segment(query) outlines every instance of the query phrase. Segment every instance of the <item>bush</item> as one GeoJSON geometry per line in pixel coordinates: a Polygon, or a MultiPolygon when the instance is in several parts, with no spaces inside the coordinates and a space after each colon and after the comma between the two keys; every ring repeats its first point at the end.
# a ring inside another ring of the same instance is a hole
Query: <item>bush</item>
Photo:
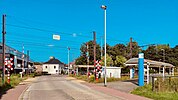
{"type": "Polygon", "coordinates": [[[139,87],[132,91],[131,93],[134,94],[147,97],[155,100],[177,100],[178,96],[178,93],[176,92],[165,92],[167,91],[162,92],[158,92],[152,91],[152,87],[150,83],[149,85],[144,85],[146,86],[139,87]]]}
{"type": "Polygon", "coordinates": [[[13,88],[10,84],[6,83],[4,85],[0,86],[0,94],[2,94],[9,89],[13,88]]]}
{"type": "MultiPolygon", "coordinates": [[[[99,78],[96,82],[95,77],[94,75],[89,76],[89,79],[87,75],[76,75],[70,74],[70,77],[75,77],[77,79],[86,81],[92,83],[103,83],[104,82],[104,78],[99,78]]],[[[129,79],[129,77],[128,76],[124,76],[120,78],[113,78],[115,77],[107,78],[107,82],[120,81],[129,79]]]]}
{"type": "Polygon", "coordinates": [[[89,77],[89,82],[94,82],[95,81],[95,77],[96,76],[92,75],[89,77]]]}
{"type": "Polygon", "coordinates": [[[164,91],[171,92],[178,92],[178,78],[165,77],[164,81],[162,77],[159,78],[157,78],[157,79],[154,84],[155,84],[155,90],[159,92],[166,92],[164,91]]]}

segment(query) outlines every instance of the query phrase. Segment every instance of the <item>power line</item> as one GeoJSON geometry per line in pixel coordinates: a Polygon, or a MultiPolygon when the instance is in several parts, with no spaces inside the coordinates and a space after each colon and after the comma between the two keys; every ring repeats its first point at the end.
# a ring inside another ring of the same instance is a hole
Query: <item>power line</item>
{"type": "MultiPolygon", "coordinates": [[[[23,35],[18,34],[18,35],[6,35],[10,37],[13,36],[11,37],[21,38],[25,40],[30,39],[35,40],[33,39],[37,40],[41,40],[39,41],[45,40],[46,41],[45,39],[53,40],[51,36],[51,38],[43,36],[37,36],[37,38],[35,38],[32,36],[27,38],[25,37],[27,36],[23,35]],[[43,39],[41,39],[41,38],[42,38],[43,39]]],[[[60,42],[67,41],[67,42],[71,42],[77,44],[81,44],[81,42],[69,40],[61,39],[60,42]]],[[[12,32],[10,32],[10,34],[14,33],[12,32]]],[[[8,31],[8,33],[9,33],[9,32],[8,31]]]]}
{"type": "MultiPolygon", "coordinates": [[[[60,46],[62,45],[58,46],[60,45],[54,45],[51,43],[52,44],[47,44],[37,43],[24,41],[10,40],[6,41],[10,44],[21,44],[19,45],[23,44],[33,46],[45,47],[49,47],[53,48],[51,47],[62,48],[66,48],[66,46],[60,46]]],[[[70,45],[71,48],[76,50],[80,50],[77,48],[75,47],[77,46],[74,46],[70,45]]]]}
{"type": "MultiPolygon", "coordinates": [[[[7,43],[11,44],[15,44],[16,45],[20,44],[19,46],[23,45],[22,44],[27,45],[41,47],[46,47],[51,48],[49,47],[54,48],[61,48],[65,49],[68,47],[55,45],[53,46],[52,44],[51,46],[48,44],[43,44],[31,43],[33,42],[29,43],[31,42],[27,43],[29,42],[24,43],[26,42],[23,42],[19,41],[21,42],[17,41],[12,41],[8,40],[7,43]]],[[[71,50],[79,50],[79,49],[71,46],[71,50]]]]}
{"type": "MultiPolygon", "coordinates": [[[[65,35],[71,35],[69,36],[73,35],[73,33],[71,34],[72,33],[67,33],[56,31],[49,30],[38,28],[30,27],[17,25],[11,24],[7,24],[5,25],[10,26],[20,28],[34,30],[44,32],[58,33],[65,35]]],[[[78,34],[77,36],[79,36],[87,38],[91,38],[92,37],[81,35],[78,34]]]]}
{"type": "MultiPolygon", "coordinates": [[[[64,35],[71,35],[69,36],[73,35],[73,33],[71,34],[72,33],[67,33],[55,31],[42,29],[38,28],[30,27],[22,26],[10,24],[5,24],[7,25],[20,28],[27,29],[35,30],[45,32],[58,33],[60,33],[64,35]]],[[[126,43],[127,41],[120,40],[114,39],[106,39],[110,41],[119,42],[126,43]]],[[[92,38],[90,36],[78,35],[80,34],[76,35],[79,36],[87,38],[92,38]]],[[[102,36],[99,37],[95,39],[99,39],[100,41],[100,37],[102,36]]]]}
{"type": "MultiPolygon", "coordinates": [[[[10,18],[15,19],[17,21],[23,24],[28,24],[26,23],[25,22],[30,22],[38,24],[43,25],[51,26],[57,28],[56,25],[43,22],[37,21],[32,20],[20,17],[13,16],[11,15],[7,15],[9,19],[10,18]],[[24,22],[20,21],[23,20],[24,22]]],[[[28,25],[28,26],[29,26],[30,25],[28,25]]]]}

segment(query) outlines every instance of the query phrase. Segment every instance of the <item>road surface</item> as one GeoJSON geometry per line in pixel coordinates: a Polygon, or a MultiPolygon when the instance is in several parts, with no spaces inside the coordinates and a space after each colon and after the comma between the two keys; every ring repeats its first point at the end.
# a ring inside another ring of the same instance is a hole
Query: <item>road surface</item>
{"type": "Polygon", "coordinates": [[[91,88],[87,86],[82,84],[76,80],[70,80],[63,76],[59,76],[49,75],[50,76],[45,76],[37,77],[36,81],[31,84],[21,96],[20,100],[121,100],[121,98],[116,97],[94,90],[91,88]]]}

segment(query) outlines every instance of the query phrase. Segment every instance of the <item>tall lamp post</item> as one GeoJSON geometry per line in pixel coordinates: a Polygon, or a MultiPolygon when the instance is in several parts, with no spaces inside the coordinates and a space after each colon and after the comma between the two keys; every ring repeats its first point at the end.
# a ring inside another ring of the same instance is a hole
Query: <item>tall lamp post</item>
{"type": "MultiPolygon", "coordinates": [[[[163,51],[163,62],[165,62],[165,50],[164,49],[160,49],[163,51]]],[[[163,64],[163,78],[164,80],[165,72],[165,67],[164,69],[165,66],[163,64]]]]}
{"type": "Polygon", "coordinates": [[[104,77],[105,81],[104,82],[104,86],[107,86],[107,82],[106,73],[106,10],[107,6],[103,5],[101,7],[104,11],[104,31],[105,45],[105,73],[104,77]]]}

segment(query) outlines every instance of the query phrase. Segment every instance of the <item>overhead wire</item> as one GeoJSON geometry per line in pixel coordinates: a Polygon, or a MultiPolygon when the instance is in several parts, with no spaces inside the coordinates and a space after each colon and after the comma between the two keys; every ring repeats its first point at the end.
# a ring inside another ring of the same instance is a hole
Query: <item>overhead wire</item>
{"type": "MultiPolygon", "coordinates": [[[[10,16],[9,14],[5,16],[11,19],[15,20],[20,23],[24,24],[25,26],[10,24],[5,24],[7,25],[20,28],[28,29],[40,31],[45,32],[59,33],[65,35],[73,35],[73,33],[67,33],[56,31],[43,29],[39,28],[31,27],[32,26],[26,23],[27,22],[32,22],[38,24],[45,25],[49,26],[56,27],[56,25],[53,25],[51,24],[38,21],[36,21],[28,19],[22,17],[18,17],[11,15],[10,16]]],[[[127,41],[120,40],[116,39],[114,39],[111,37],[108,37],[113,39],[107,39],[107,42],[109,40],[110,41],[117,42],[118,41],[119,42],[126,43],[127,41]]],[[[85,37],[88,38],[92,39],[92,37],[90,36],[83,35],[77,34],[77,36],[85,37]]],[[[98,37],[95,39],[100,39],[100,37],[103,35],[99,36],[99,38],[98,37]]],[[[97,1],[98,3],[100,2],[98,1],[97,1]]],[[[90,31],[89,33],[91,33],[90,31]]]]}
{"type": "MultiPolygon", "coordinates": [[[[31,27],[31,25],[29,25],[21,21],[17,20],[18,22],[23,24],[25,25],[21,25],[9,24],[5,24],[8,26],[19,28],[33,30],[44,32],[51,33],[59,33],[63,35],[68,35],[72,36],[74,34],[72,33],[67,33],[56,31],[50,30],[39,28],[33,27],[35,26],[31,27]]],[[[25,39],[25,40],[23,41],[18,41],[18,44],[25,43],[27,45],[33,46],[31,45],[35,46],[39,46],[43,47],[44,45],[39,43],[33,42],[35,43],[26,43],[26,41],[24,41],[30,38],[28,37],[27,39],[24,35],[25,39]]],[[[120,42],[125,43],[125,41],[114,39],[112,38],[111,40],[109,36],[109,40],[107,37],[107,41],[120,42]]],[[[92,38],[91,36],[93,35],[89,36],[77,34],[77,36],[87,38],[93,39],[92,38]]],[[[7,39],[9,42],[9,44],[11,40],[11,45],[12,44],[17,44],[17,40],[12,40],[7,39]]],[[[68,40],[64,40],[62,41],[73,42],[73,44],[77,42],[75,41],[68,40]]],[[[14,36],[17,38],[19,38],[19,36],[14,36]]],[[[49,37],[48,38],[44,37],[42,38],[48,39],[49,37]]],[[[74,48],[77,50],[80,50],[76,48],[74,48]]],[[[63,48],[67,48],[65,47],[60,47],[63,48]]],[[[101,39],[99,38],[97,37],[97,39],[101,39]]],[[[11,18],[13,17],[11,16],[10,16],[11,18]]],[[[81,43],[80,43],[81,45],[83,44],[81,43]]],[[[42,37],[41,35],[40,38],[42,37]]],[[[15,19],[17,19],[16,17],[15,19]]],[[[50,26],[52,26],[51,24],[50,26]]],[[[57,47],[56,45],[55,47],[57,47]]],[[[72,48],[71,46],[70,48],[72,48]]]]}
{"type": "MultiPolygon", "coordinates": [[[[13,41],[8,40],[7,43],[13,44],[17,44],[18,46],[18,44],[23,45],[21,44],[33,46],[44,47],[58,48],[60,48],[67,49],[67,46],[51,45],[50,47],[50,44],[40,44],[31,42],[27,42],[15,41],[11,40],[13,41]]],[[[73,50],[74,48],[74,50],[78,50],[80,49],[73,47],[69,47],[73,50]]]]}
{"type": "MultiPolygon", "coordinates": [[[[68,35],[72,36],[73,34],[74,33],[70,34],[72,33],[67,33],[55,31],[43,29],[31,27],[22,26],[18,25],[10,24],[5,24],[7,25],[19,28],[22,28],[27,29],[40,31],[45,32],[56,33],[60,33],[62,35],[68,35]]],[[[117,42],[118,41],[119,42],[126,43],[126,41],[119,40],[115,39],[108,39],[106,40],[117,42]]],[[[88,38],[92,39],[92,37],[88,36],[86,36],[78,34],[77,36],[88,38]]],[[[100,39],[98,36],[96,39],[100,39]]],[[[100,35],[100,37],[101,37],[101,36],[100,35]]]]}
{"type": "MultiPolygon", "coordinates": [[[[37,38],[34,38],[34,36],[29,37],[26,36],[21,34],[15,35],[16,33],[13,35],[11,35],[15,32],[7,32],[11,34],[9,35],[7,35],[11,37],[22,38],[22,39],[25,38],[25,40],[30,39],[44,41],[42,40],[46,41],[46,39],[53,40],[55,40],[51,38],[53,37],[49,38],[51,37],[41,36],[35,36],[37,38]],[[42,38],[44,39],[41,39],[42,38]]],[[[75,44],[81,44],[81,42],[71,40],[61,39],[60,43],[61,41],[64,42],[62,41],[71,42],[75,44]]]]}

